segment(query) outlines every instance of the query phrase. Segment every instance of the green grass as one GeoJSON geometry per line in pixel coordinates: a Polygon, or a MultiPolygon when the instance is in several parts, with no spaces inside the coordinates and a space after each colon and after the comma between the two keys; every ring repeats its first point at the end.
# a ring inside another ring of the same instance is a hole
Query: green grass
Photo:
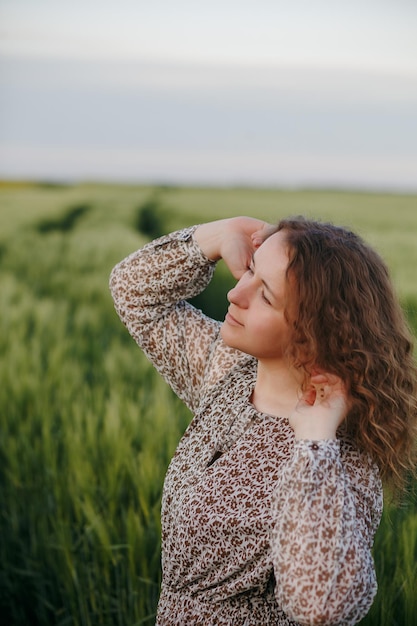
{"type": "MultiPolygon", "coordinates": [[[[0,614],[5,624],[43,626],[153,624],[160,579],[160,500],[163,477],[172,454],[190,416],[138,350],[114,312],[107,285],[110,271],[116,262],[144,243],[146,237],[135,229],[150,202],[158,218],[149,227],[165,230],[230,215],[248,214],[275,221],[284,215],[302,213],[348,225],[359,231],[379,249],[390,266],[398,292],[407,307],[412,325],[417,332],[417,288],[414,269],[417,265],[417,196],[368,194],[330,191],[291,191],[248,189],[159,188],[88,184],[69,186],[0,183],[0,274],[1,280],[0,331],[0,614]]],[[[372,610],[362,624],[377,626],[409,626],[417,613],[417,508],[415,488],[402,508],[387,506],[375,543],[375,557],[380,589],[372,610]]],[[[221,316],[225,299],[216,292],[226,291],[230,281],[221,267],[212,288],[216,294],[200,301],[212,315],[221,316]],[[208,308],[213,300],[220,303],[214,311],[208,308]]]]}

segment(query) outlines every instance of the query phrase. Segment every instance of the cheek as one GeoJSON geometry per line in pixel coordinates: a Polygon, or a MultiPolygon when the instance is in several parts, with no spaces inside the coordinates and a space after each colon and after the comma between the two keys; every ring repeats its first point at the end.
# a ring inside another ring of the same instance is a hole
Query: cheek
{"type": "Polygon", "coordinates": [[[281,344],[288,341],[290,336],[290,330],[288,324],[284,318],[280,318],[279,320],[275,320],[273,324],[271,324],[270,331],[271,341],[277,342],[281,344]]]}
{"type": "Polygon", "coordinates": [[[263,343],[270,341],[272,345],[276,344],[277,342],[281,342],[282,338],[287,336],[288,332],[288,326],[284,320],[274,315],[260,315],[255,317],[252,328],[253,332],[258,339],[262,339],[263,343]]]}

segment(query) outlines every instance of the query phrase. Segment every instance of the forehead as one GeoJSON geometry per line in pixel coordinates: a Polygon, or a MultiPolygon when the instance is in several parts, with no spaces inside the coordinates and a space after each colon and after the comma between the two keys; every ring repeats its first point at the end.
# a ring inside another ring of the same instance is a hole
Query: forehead
{"type": "Polygon", "coordinates": [[[255,262],[259,270],[263,269],[269,273],[284,272],[286,271],[289,261],[289,248],[283,231],[279,231],[266,239],[264,243],[259,247],[254,256],[255,262]]]}

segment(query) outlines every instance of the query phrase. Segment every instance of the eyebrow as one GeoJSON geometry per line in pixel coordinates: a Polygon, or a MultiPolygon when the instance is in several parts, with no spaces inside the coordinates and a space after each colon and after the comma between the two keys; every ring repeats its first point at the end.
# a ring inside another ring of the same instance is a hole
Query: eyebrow
{"type": "MultiPolygon", "coordinates": [[[[269,286],[267,282],[263,279],[261,277],[261,282],[262,282],[264,286],[272,296],[277,303],[278,299],[274,292],[269,286]]],[[[254,267],[256,267],[254,256],[254,254],[252,254],[251,261],[254,267]]]]}

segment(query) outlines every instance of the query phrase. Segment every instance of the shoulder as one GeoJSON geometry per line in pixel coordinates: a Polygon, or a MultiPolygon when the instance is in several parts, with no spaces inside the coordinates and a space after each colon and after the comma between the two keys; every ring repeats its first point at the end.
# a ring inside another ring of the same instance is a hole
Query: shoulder
{"type": "Polygon", "coordinates": [[[234,370],[238,376],[243,365],[249,362],[255,365],[256,360],[248,355],[225,344],[219,333],[216,340],[213,344],[210,356],[207,365],[207,371],[206,384],[210,387],[216,384],[230,374],[234,370]]]}

